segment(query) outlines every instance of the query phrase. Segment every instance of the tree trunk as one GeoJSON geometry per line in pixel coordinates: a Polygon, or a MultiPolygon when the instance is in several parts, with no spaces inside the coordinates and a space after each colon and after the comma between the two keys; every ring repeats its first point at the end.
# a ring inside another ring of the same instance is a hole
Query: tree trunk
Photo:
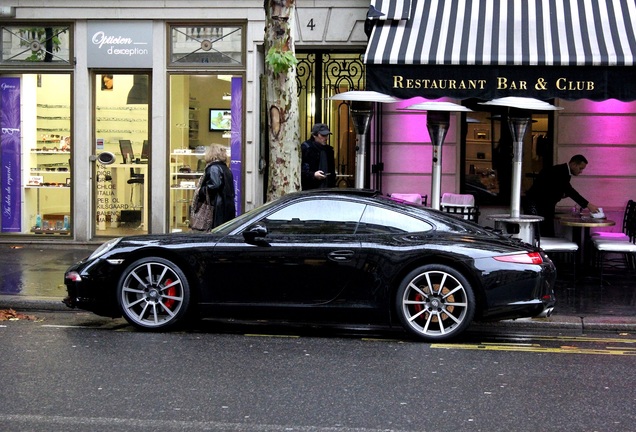
{"type": "Polygon", "coordinates": [[[266,59],[265,65],[266,79],[266,95],[269,133],[270,157],[268,176],[267,201],[272,200],[291,192],[300,190],[300,168],[301,164],[300,147],[299,120],[295,57],[295,49],[292,34],[295,17],[295,0],[264,0],[266,19],[265,35],[264,39],[266,59]],[[288,65],[273,64],[268,55],[272,51],[278,59],[287,55],[288,65]]]}

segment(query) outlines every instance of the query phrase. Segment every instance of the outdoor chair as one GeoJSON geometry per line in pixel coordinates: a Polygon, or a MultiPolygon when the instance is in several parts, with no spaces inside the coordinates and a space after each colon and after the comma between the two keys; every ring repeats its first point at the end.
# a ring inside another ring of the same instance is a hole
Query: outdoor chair
{"type": "Polygon", "coordinates": [[[627,205],[632,209],[625,214],[623,225],[628,239],[618,238],[609,238],[601,236],[596,236],[592,237],[592,243],[594,247],[595,255],[594,263],[598,267],[600,275],[600,284],[603,288],[604,278],[607,270],[616,269],[622,274],[625,269],[630,270],[636,270],[636,213],[634,201],[630,200],[627,205]]]}
{"type": "Polygon", "coordinates": [[[605,239],[610,239],[624,241],[629,241],[628,225],[629,220],[633,213],[636,209],[636,202],[632,200],[629,200],[625,208],[623,217],[622,230],[621,232],[597,231],[591,234],[593,238],[597,237],[605,239]]]}
{"type": "Polygon", "coordinates": [[[427,206],[427,195],[423,195],[412,193],[391,193],[389,196],[394,199],[397,200],[414,203],[420,205],[427,206]]]}
{"type": "Polygon", "coordinates": [[[475,199],[473,195],[469,194],[465,194],[443,193],[440,203],[440,210],[447,212],[459,218],[472,221],[478,224],[478,219],[480,214],[479,208],[475,203],[475,199]]]}
{"type": "Polygon", "coordinates": [[[565,288],[568,300],[574,297],[572,295],[576,286],[577,268],[579,248],[577,243],[562,237],[542,237],[538,236],[537,240],[539,245],[553,261],[557,267],[557,283],[569,279],[567,276],[571,276],[571,283],[566,283],[565,288]]]}

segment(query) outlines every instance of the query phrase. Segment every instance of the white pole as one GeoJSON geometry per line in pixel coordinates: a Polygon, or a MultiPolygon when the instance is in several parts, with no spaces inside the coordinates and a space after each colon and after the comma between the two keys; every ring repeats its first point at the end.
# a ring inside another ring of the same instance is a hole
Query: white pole
{"type": "Polygon", "coordinates": [[[508,121],[513,140],[512,184],[511,188],[511,211],[510,216],[514,218],[519,218],[520,214],[520,210],[522,175],[523,149],[523,142],[527,127],[530,122],[530,117],[514,117],[510,116],[508,121]]]}
{"type": "Polygon", "coordinates": [[[372,102],[364,101],[352,101],[350,109],[350,115],[355,127],[357,135],[356,160],[356,168],[355,187],[361,189],[365,187],[366,164],[366,135],[368,131],[370,122],[373,112],[372,102]]]}

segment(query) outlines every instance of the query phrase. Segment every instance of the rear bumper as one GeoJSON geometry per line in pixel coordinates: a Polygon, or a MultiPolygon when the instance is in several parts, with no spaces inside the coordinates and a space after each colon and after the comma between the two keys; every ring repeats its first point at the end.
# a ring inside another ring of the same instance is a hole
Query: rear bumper
{"type": "MultiPolygon", "coordinates": [[[[482,321],[492,321],[506,319],[524,318],[544,316],[551,314],[556,304],[556,298],[554,292],[554,286],[556,278],[556,272],[553,264],[549,261],[541,265],[538,269],[530,267],[524,278],[497,284],[489,291],[489,304],[476,319],[482,321]]],[[[505,274],[492,274],[493,278],[501,282],[506,281],[505,274]]]]}

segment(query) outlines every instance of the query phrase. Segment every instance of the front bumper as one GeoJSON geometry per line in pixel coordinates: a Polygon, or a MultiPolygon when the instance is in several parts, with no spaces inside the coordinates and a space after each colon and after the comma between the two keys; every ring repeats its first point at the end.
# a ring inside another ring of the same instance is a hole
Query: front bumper
{"type": "MultiPolygon", "coordinates": [[[[95,263],[88,266],[84,263],[79,263],[66,270],[64,281],[66,287],[67,295],[62,301],[70,308],[75,308],[89,311],[101,316],[114,317],[120,317],[121,313],[117,302],[116,295],[117,278],[113,277],[103,278],[96,278],[88,275],[86,271],[87,267],[92,267],[94,272],[95,263]]],[[[106,274],[97,271],[96,274],[106,274]]]]}

